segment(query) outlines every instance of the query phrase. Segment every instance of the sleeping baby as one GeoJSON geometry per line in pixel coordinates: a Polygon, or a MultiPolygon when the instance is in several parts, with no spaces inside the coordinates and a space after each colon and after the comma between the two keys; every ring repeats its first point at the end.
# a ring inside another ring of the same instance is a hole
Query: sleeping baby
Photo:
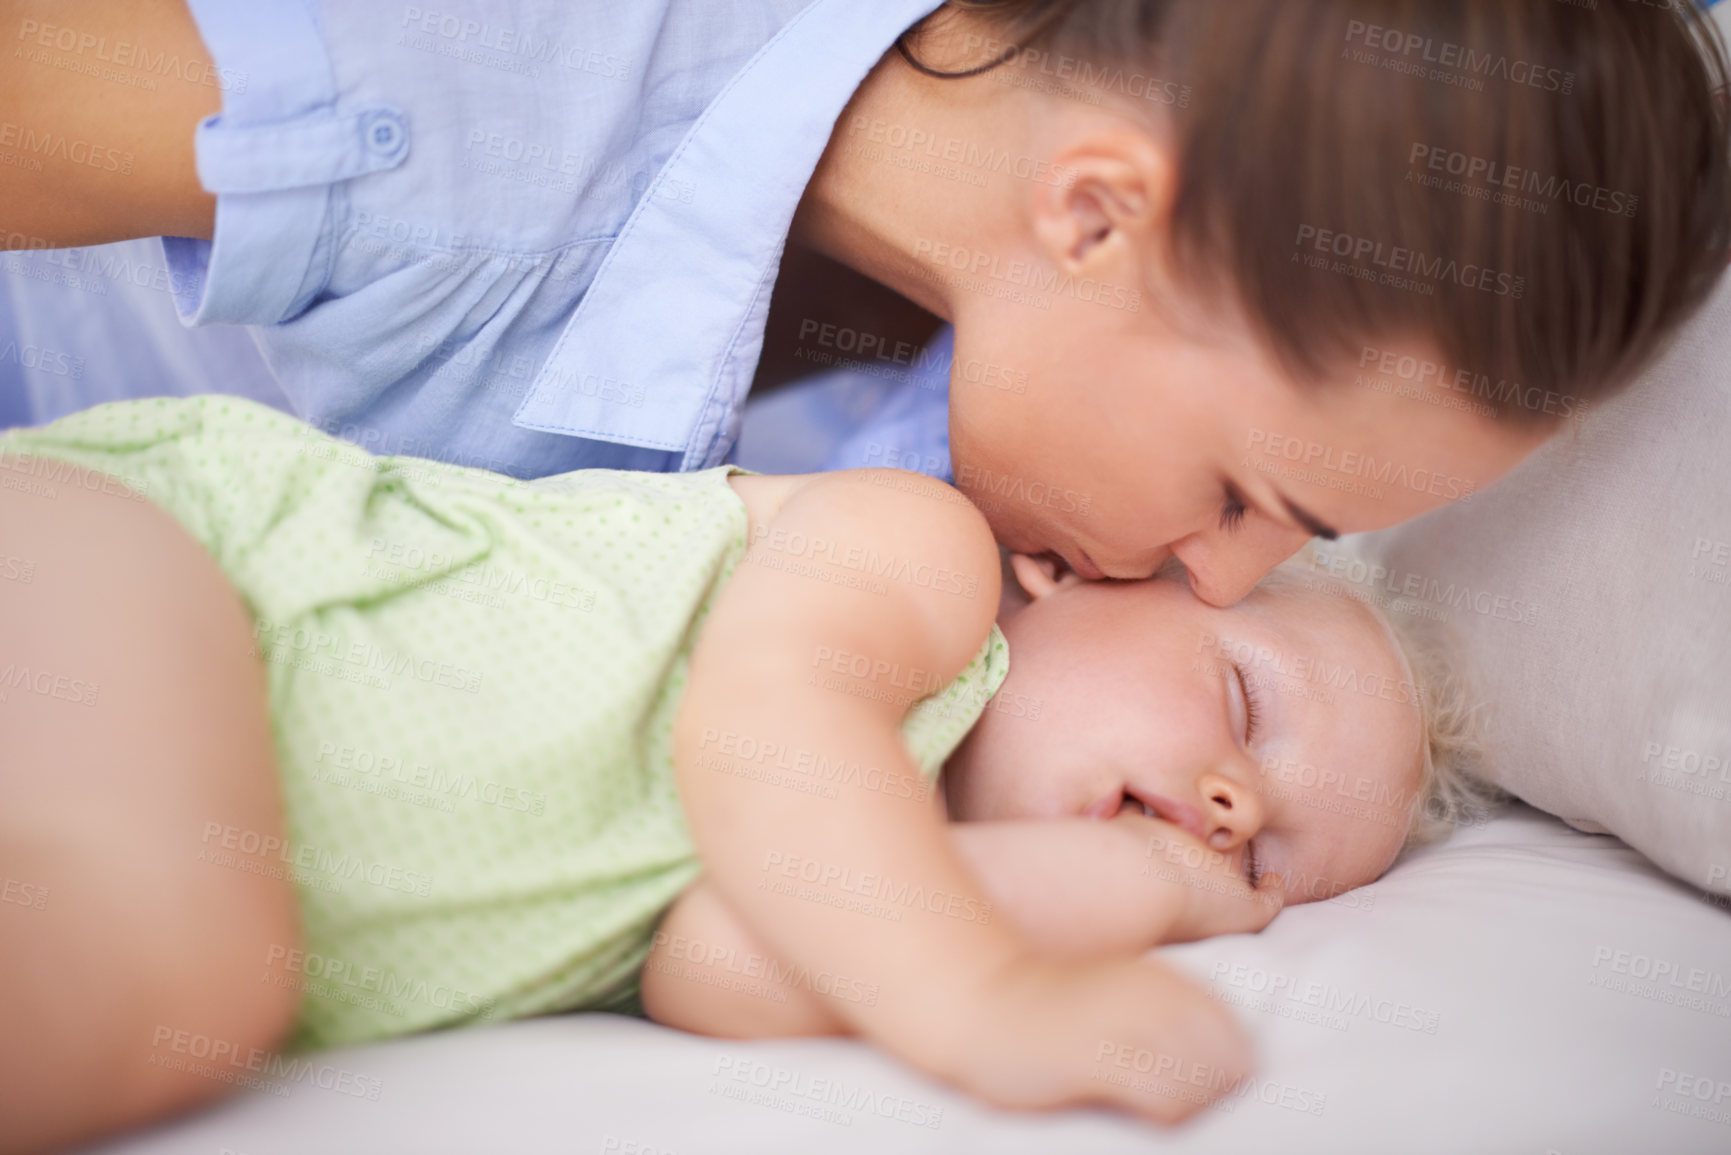
{"type": "MultiPolygon", "coordinates": [[[[998,624],[1016,660],[936,779],[940,812],[989,901],[945,912],[966,921],[1010,918],[1039,954],[1079,959],[1261,928],[1285,904],[1331,899],[1378,878],[1405,847],[1434,840],[1494,800],[1494,790],[1466,773],[1476,729],[1467,688],[1444,663],[1437,634],[1396,621],[1324,582],[1296,559],[1275,570],[1240,604],[1221,610],[1195,598],[1175,564],[1151,581],[1088,583],[1053,559],[1009,555],[998,624]]],[[[876,1000],[879,989],[852,972],[812,972],[776,958],[701,880],[683,893],[656,934],[642,986],[652,1018],[728,1038],[851,1033],[840,1003],[876,1000]]],[[[888,877],[863,875],[821,858],[802,860],[772,851],[764,855],[762,884],[813,902],[847,898],[860,913],[882,918],[896,906],[945,901],[888,877]]],[[[907,703],[924,684],[918,674],[875,667],[861,655],[819,648],[812,662],[831,691],[875,695],[902,684],[907,703]]],[[[821,778],[823,771],[709,732],[697,744],[736,755],[733,766],[770,766],[821,778]]],[[[914,708],[916,721],[935,709],[930,700],[914,708]]]]}
{"type": "Polygon", "coordinates": [[[375,457],[278,412],[230,397],[119,402],[0,437],[0,525],[40,578],[28,596],[0,599],[10,661],[74,675],[98,710],[24,694],[2,808],[39,836],[8,848],[10,871],[66,892],[86,855],[121,856],[126,869],[86,870],[112,891],[70,935],[116,933],[103,911],[179,903],[113,957],[113,980],[56,964],[67,944],[42,933],[15,944],[26,1002],[52,1023],[111,986],[145,1010],[87,1022],[75,1045],[9,1032],[49,1085],[103,1057],[117,1090],[163,1114],[209,1097],[217,1086],[153,1062],[163,1024],[227,1040],[231,1060],[573,1009],[628,1010],[686,1030],[732,1037],[853,1033],[991,1102],[1034,1108],[1098,1101],[1171,1122],[1197,1105],[1091,1078],[1101,1046],[1135,1047],[1211,1070],[1219,1093],[1249,1069],[1248,1045],[1228,1010],[1145,952],[1158,944],[1261,929],[1285,903],[1325,899],[1378,878],[1407,843],[1447,826],[1469,791],[1455,764],[1464,712],[1424,658],[1373,609],[1314,590],[1287,568],[1229,610],[1203,604],[1180,579],[1085,583],[1057,556],[1001,558],[983,517],[953,488],[890,469],[772,478],[727,467],[678,475],[588,471],[529,481],[417,459],[375,457]],[[75,749],[84,771],[55,769],[75,749]]]}

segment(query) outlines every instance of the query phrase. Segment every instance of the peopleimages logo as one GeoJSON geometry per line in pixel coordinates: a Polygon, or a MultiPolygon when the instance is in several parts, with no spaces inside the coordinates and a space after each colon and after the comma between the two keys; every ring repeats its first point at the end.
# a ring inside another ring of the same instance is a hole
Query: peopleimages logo
{"type": "MultiPolygon", "coordinates": [[[[970,896],[926,887],[918,882],[898,881],[872,871],[857,871],[851,866],[827,862],[769,849],[760,868],[763,872],[817,887],[821,891],[847,893],[886,904],[893,921],[900,921],[900,908],[919,908],[928,912],[984,925],[991,922],[995,904],[970,896]]],[[[758,888],[766,889],[761,879],[758,888]]]]}
{"type": "Polygon", "coordinates": [[[1075,182],[1076,170],[1028,155],[998,149],[964,138],[941,135],[927,129],[855,114],[850,120],[849,137],[864,136],[866,141],[889,149],[918,154],[981,173],[1008,175],[1024,180],[1066,188],[1075,182]]]}
{"type": "Polygon", "coordinates": [[[1096,104],[1104,93],[1188,109],[1193,95],[1191,85],[1061,53],[1054,53],[1022,44],[969,33],[962,39],[967,54],[1004,59],[1005,66],[993,71],[999,83],[1020,87],[1039,87],[1045,90],[1070,91],[1096,104]],[[1033,78],[1053,81],[1053,89],[1027,82],[1033,78]],[[1028,73],[1027,77],[1018,78],[1017,72],[1028,73]]]}
{"type": "Polygon", "coordinates": [[[813,971],[805,965],[787,963],[777,957],[751,952],[741,953],[737,946],[708,943],[656,930],[651,940],[654,948],[665,948],[665,958],[650,961],[652,969],[704,985],[717,986],[786,1003],[788,988],[804,990],[815,995],[875,1007],[880,993],[879,985],[826,970],[813,971]]]}
{"type": "Polygon", "coordinates": [[[430,685],[479,694],[484,673],[454,663],[418,656],[363,636],[351,638],[313,626],[296,623],[275,623],[261,618],[256,620],[253,634],[259,654],[268,662],[324,673],[346,680],[389,688],[392,677],[405,677],[430,685]]]}
{"type": "Polygon", "coordinates": [[[625,80],[630,74],[630,62],[623,58],[586,46],[538,36],[533,30],[486,23],[447,12],[409,6],[404,9],[401,26],[406,32],[439,38],[455,46],[486,50],[504,57],[539,64],[557,64],[569,70],[580,71],[608,79],[625,80]]]}
{"type": "Polygon", "coordinates": [[[1440,1025],[1440,1012],[1420,1006],[1343,987],[1331,982],[1311,980],[1277,971],[1267,970],[1243,964],[1216,962],[1211,969],[1209,981],[1213,988],[1230,987],[1261,997],[1265,1004],[1252,1009],[1263,1009],[1284,1001],[1316,1009],[1326,1016],[1332,1016],[1343,1025],[1330,1029],[1345,1029],[1346,1020],[1357,1018],[1422,1034],[1437,1035],[1440,1025]]]}
{"type": "Polygon", "coordinates": [[[1345,692],[1356,692],[1403,704],[1417,703],[1422,689],[1410,681],[1390,678],[1374,671],[1360,672],[1353,666],[1318,655],[1300,654],[1222,637],[1205,632],[1199,635],[1196,654],[1213,656],[1228,669],[1234,663],[1248,674],[1267,675],[1345,692]]]}
{"type": "Polygon", "coordinates": [[[413,1002],[471,1017],[486,1017],[492,1012],[496,1000],[438,982],[416,977],[406,977],[387,966],[365,965],[317,952],[272,943],[267,949],[265,965],[287,974],[318,980],[333,988],[347,988],[377,995],[392,1002],[413,1002]]]}
{"type": "Polygon", "coordinates": [[[10,341],[0,348],[0,365],[9,364],[55,376],[67,377],[76,380],[83,378],[86,364],[82,357],[40,346],[25,344],[21,346],[16,341],[10,341]]]}
{"type": "MultiPolygon", "coordinates": [[[[1310,249],[1324,257],[1331,255],[1356,265],[1366,262],[1393,278],[1414,277],[1421,282],[1448,283],[1518,300],[1524,298],[1525,278],[1473,263],[1435,255],[1309,224],[1300,224],[1295,241],[1295,250],[1310,249]]],[[[1360,275],[1369,270],[1348,269],[1360,275]]]]}
{"type": "Polygon", "coordinates": [[[839,786],[849,786],[895,797],[912,798],[924,802],[930,795],[931,786],[920,778],[859,761],[849,761],[843,751],[833,758],[820,752],[735,732],[706,727],[701,734],[697,766],[743,777],[762,777],[780,784],[808,781],[817,788],[805,791],[835,797],[839,786]]]}
{"type": "Polygon", "coordinates": [[[0,121],[0,148],[21,150],[36,157],[92,167],[102,171],[127,175],[133,171],[134,154],[115,147],[59,135],[46,131],[40,133],[28,126],[23,126],[7,121],[0,121]]]}
{"type": "Polygon", "coordinates": [[[1649,1106],[1671,1113],[1731,1126],[1731,1081],[1713,1076],[1696,1074],[1667,1067],[1660,1067],[1655,1092],[1649,1106]]]}
{"type": "Polygon", "coordinates": [[[43,886],[8,877],[0,876],[0,903],[15,905],[40,911],[46,908],[50,892],[48,887],[43,886]]]}
{"type": "Polygon", "coordinates": [[[981,277],[1042,296],[1070,297],[1081,302],[1131,312],[1140,311],[1141,291],[1085,277],[1080,279],[1051,268],[1042,268],[1027,259],[1004,260],[1000,255],[926,238],[916,238],[914,254],[919,261],[941,268],[946,268],[971,277],[981,277]]]}
{"type": "Polygon", "coordinates": [[[933,1130],[940,1129],[945,1108],[832,1078],[819,1078],[742,1056],[719,1055],[714,1065],[712,1092],[798,1115],[850,1126],[853,1113],[933,1130]]]}
{"type": "Polygon", "coordinates": [[[281,1097],[291,1094],[295,1085],[304,1084],[356,1098],[378,1101],[382,1093],[382,1080],[331,1064],[295,1057],[180,1028],[160,1024],[155,1027],[147,1065],[229,1083],[281,1097]]]}
{"type": "MultiPolygon", "coordinates": [[[[1356,450],[1339,450],[1331,446],[1253,427],[1248,433],[1246,449],[1259,452],[1266,458],[1284,460],[1312,470],[1375,482],[1381,485],[1442,497],[1452,501],[1470,498],[1477,488],[1475,480],[1447,475],[1423,468],[1412,468],[1387,458],[1383,460],[1356,450]]],[[[1301,477],[1332,488],[1343,488],[1326,478],[1301,477]]],[[[1372,490],[1372,495],[1381,498],[1381,490],[1372,490]]]]}
{"type": "Polygon", "coordinates": [[[1721,1017],[1731,1017],[1731,978],[1725,973],[1673,959],[1657,957],[1601,945],[1594,949],[1587,985],[1721,1017]]]}
{"type": "Polygon", "coordinates": [[[1366,345],[1361,350],[1360,369],[1372,368],[1375,373],[1411,384],[1416,390],[1441,389],[1483,400],[1488,409],[1484,416],[1495,416],[1499,406],[1516,405],[1531,412],[1577,419],[1586,413],[1586,401],[1574,396],[1499,378],[1493,381],[1488,375],[1399,352],[1366,345]]]}
{"type": "Polygon", "coordinates": [[[229,69],[220,69],[207,61],[183,57],[167,50],[152,51],[149,45],[122,40],[110,43],[108,37],[80,29],[25,19],[20,22],[17,40],[26,47],[14,50],[14,55],[110,81],[129,83],[144,90],[155,90],[157,79],[171,79],[243,94],[248,86],[247,74],[229,69]],[[32,49],[49,49],[74,59],[70,68],[64,60],[55,60],[32,49]],[[131,76],[118,70],[147,74],[150,83],[141,83],[146,77],[131,76]]]}
{"type": "Polygon", "coordinates": [[[1634,216],[1639,203],[1639,196],[1583,182],[1542,175],[1535,170],[1415,141],[1410,152],[1408,181],[1415,181],[1415,170],[1426,169],[1438,179],[1445,174],[1475,187],[1504,190],[1551,202],[1566,200],[1579,207],[1590,207],[1613,215],[1634,216]]]}
{"type": "Polygon", "coordinates": [[[359,881],[386,890],[426,897],[431,895],[434,876],[349,851],[337,851],[304,843],[295,843],[283,836],[247,829],[212,820],[205,823],[198,860],[246,872],[276,877],[294,876],[296,881],[330,891],[339,890],[343,883],[359,881]],[[272,867],[273,860],[286,866],[286,871],[272,867]]]}
{"type": "Polygon", "coordinates": [[[894,555],[880,555],[876,550],[839,541],[761,525],[754,528],[750,536],[750,545],[761,557],[763,550],[831,566],[872,579],[881,579],[972,599],[978,590],[978,577],[928,563],[894,555]]]}
{"type": "Polygon", "coordinates": [[[964,463],[957,471],[957,487],[969,495],[984,512],[992,512],[1002,505],[984,499],[997,498],[1039,507],[1054,508],[1084,516],[1090,512],[1091,495],[1040,481],[1029,482],[1025,479],[964,463]]]}
{"type": "Polygon", "coordinates": [[[1469,611],[1483,616],[1518,624],[1535,625],[1540,611],[1534,603],[1507,594],[1367,561],[1349,552],[1317,549],[1311,559],[1312,568],[1344,583],[1359,587],[1358,591],[1348,591],[1348,596],[1361,595],[1379,606],[1411,612],[1403,601],[1469,611]]]}
{"type": "Polygon", "coordinates": [[[1372,51],[1386,53],[1408,65],[1407,71],[1418,73],[1427,65],[1435,65],[1437,73],[1459,73],[1461,78],[1479,81],[1473,88],[1482,88],[1482,80],[1495,79],[1565,95],[1573,92],[1575,74],[1454,42],[1356,20],[1349,20],[1345,39],[1348,46],[1355,42],[1372,51]]]}

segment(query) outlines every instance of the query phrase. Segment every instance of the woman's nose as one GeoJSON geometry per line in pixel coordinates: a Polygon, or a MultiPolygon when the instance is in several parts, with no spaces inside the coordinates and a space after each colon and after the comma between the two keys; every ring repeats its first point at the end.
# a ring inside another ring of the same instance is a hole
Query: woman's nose
{"type": "Polygon", "coordinates": [[[1246,595],[1264,575],[1303,546],[1310,536],[1306,532],[1274,523],[1252,511],[1237,534],[1229,535],[1223,530],[1213,530],[1192,536],[1174,544],[1173,553],[1186,565],[1193,591],[1201,601],[1219,607],[1229,607],[1246,595]]]}
{"type": "Polygon", "coordinates": [[[1233,850],[1254,836],[1262,827],[1264,820],[1263,803],[1258,790],[1219,772],[1207,772],[1201,778],[1197,784],[1201,795],[1205,840],[1211,848],[1224,852],[1233,850]]]}

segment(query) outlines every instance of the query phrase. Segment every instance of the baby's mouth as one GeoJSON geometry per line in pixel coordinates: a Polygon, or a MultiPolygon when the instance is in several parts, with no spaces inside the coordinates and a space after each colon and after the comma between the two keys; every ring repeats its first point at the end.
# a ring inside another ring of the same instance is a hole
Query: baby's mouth
{"type": "Polygon", "coordinates": [[[1083,816],[1091,818],[1111,818],[1120,813],[1127,805],[1132,812],[1139,809],[1142,813],[1183,829],[1199,841],[1204,839],[1204,825],[1201,812],[1194,807],[1148,792],[1121,789],[1100,799],[1089,806],[1083,816]]]}

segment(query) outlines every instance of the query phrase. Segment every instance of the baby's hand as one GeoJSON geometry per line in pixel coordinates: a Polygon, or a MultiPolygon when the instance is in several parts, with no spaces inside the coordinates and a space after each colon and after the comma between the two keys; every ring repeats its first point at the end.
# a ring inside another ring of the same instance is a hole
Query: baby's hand
{"type": "Polygon", "coordinates": [[[1164,1125],[1179,1122],[1228,1092],[1251,1068],[1251,1047],[1231,1013],[1194,984],[1154,959],[1117,959],[1084,963],[1058,963],[1028,958],[1005,969],[993,982],[982,984],[957,1021],[962,1030],[946,1073],[965,1090],[1003,1107],[1032,1109],[1106,1103],[1164,1125]]]}
{"type": "Polygon", "coordinates": [[[1282,876],[1268,871],[1262,874],[1254,891],[1244,874],[1240,856],[1213,850],[1178,827],[1153,817],[1129,816],[1119,820],[1147,824],[1150,868],[1162,878],[1182,886],[1184,898],[1180,914],[1164,938],[1168,942],[1188,942],[1224,934],[1254,933],[1266,927],[1283,907],[1285,894],[1282,876]]]}

